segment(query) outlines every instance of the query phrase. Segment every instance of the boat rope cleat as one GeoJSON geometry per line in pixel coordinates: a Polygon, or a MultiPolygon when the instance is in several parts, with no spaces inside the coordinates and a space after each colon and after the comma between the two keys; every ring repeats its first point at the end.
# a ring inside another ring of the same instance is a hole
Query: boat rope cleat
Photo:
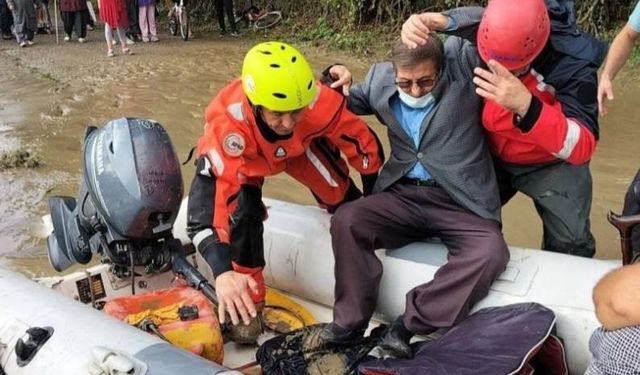
{"type": "Polygon", "coordinates": [[[148,370],[147,364],[124,352],[102,346],[94,349],[92,353],[93,357],[89,365],[89,375],[145,375],[148,370]]]}

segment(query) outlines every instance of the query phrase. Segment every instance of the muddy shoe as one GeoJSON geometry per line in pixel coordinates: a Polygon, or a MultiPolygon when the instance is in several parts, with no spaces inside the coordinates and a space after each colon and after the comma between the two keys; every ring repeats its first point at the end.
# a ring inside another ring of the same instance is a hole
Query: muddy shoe
{"type": "Polygon", "coordinates": [[[363,338],[364,330],[351,330],[343,328],[332,322],[324,326],[324,327],[320,333],[320,339],[330,344],[339,345],[347,345],[351,344],[363,338]]]}
{"type": "MultiPolygon", "coordinates": [[[[262,368],[264,374],[296,374],[319,375],[340,375],[357,373],[357,366],[377,342],[377,339],[359,337],[348,344],[338,345],[327,342],[323,335],[328,324],[316,324],[275,337],[263,343],[258,350],[256,357],[262,368]]],[[[344,335],[339,335],[341,339],[344,335]]]]}
{"type": "Polygon", "coordinates": [[[383,335],[380,343],[377,348],[382,358],[411,358],[413,353],[409,344],[413,334],[404,325],[402,316],[399,316],[387,329],[383,335]]]}

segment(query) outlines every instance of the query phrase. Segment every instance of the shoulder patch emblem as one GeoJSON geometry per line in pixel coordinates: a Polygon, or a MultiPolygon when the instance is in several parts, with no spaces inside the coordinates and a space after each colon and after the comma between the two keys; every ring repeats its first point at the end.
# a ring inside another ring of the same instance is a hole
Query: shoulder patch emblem
{"type": "Polygon", "coordinates": [[[287,154],[286,150],[281,146],[279,146],[276,150],[274,155],[279,158],[284,158],[287,154]]]}
{"type": "Polygon", "coordinates": [[[242,135],[238,133],[230,133],[226,135],[223,141],[223,151],[230,156],[236,157],[242,155],[245,149],[245,141],[242,135]]]}

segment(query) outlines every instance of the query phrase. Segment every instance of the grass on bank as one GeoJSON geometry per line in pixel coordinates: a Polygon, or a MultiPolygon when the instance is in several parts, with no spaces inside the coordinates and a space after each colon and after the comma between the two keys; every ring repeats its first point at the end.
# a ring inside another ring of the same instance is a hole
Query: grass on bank
{"type": "Polygon", "coordinates": [[[19,148],[13,150],[5,151],[0,153],[0,171],[16,168],[39,168],[43,163],[42,157],[36,153],[24,148],[19,148]]]}
{"type": "Polygon", "coordinates": [[[37,68],[33,67],[30,69],[30,73],[35,77],[39,79],[55,83],[59,83],[59,80],[53,76],[49,73],[43,72],[37,68]]]}
{"type": "Polygon", "coordinates": [[[398,28],[385,25],[372,26],[374,25],[361,26],[356,29],[345,27],[340,27],[333,25],[324,17],[319,17],[311,19],[299,18],[289,18],[285,17],[281,23],[268,31],[270,39],[276,39],[286,41],[295,45],[305,43],[330,50],[338,50],[352,53],[355,57],[378,57],[387,55],[392,41],[399,32],[398,28]]]}

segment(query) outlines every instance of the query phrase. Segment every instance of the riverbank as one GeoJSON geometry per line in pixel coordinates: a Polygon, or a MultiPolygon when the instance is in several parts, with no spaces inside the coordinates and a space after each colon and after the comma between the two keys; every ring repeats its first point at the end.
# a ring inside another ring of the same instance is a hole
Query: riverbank
{"type": "MultiPolygon", "coordinates": [[[[52,273],[46,258],[46,244],[39,218],[48,212],[47,198],[52,195],[76,196],[81,170],[80,153],[86,125],[101,126],[110,119],[125,116],[152,118],[163,124],[170,134],[180,159],[184,160],[202,132],[204,108],[218,90],[240,74],[242,60],[247,50],[258,40],[266,40],[272,36],[244,35],[240,38],[220,37],[216,34],[195,32],[195,39],[185,42],[162,31],[159,43],[138,43],[130,47],[135,54],[131,56],[119,54],[112,58],[107,57],[102,29],[98,29],[89,33],[86,43],[56,43],[55,35],[36,35],[34,46],[20,49],[14,41],[0,41],[0,133],[0,154],[11,155],[25,149],[40,157],[42,164],[36,168],[0,168],[0,191],[4,192],[0,204],[0,263],[9,263],[9,267],[36,276],[52,273]]],[[[326,66],[338,60],[352,67],[358,78],[363,77],[370,62],[342,53],[331,52],[309,45],[302,45],[301,49],[319,73],[326,66]]],[[[307,191],[285,176],[279,176],[270,180],[265,189],[265,195],[294,202],[313,204],[314,200],[307,191]]],[[[191,162],[182,169],[186,192],[193,175],[193,166],[191,162]]]]}

